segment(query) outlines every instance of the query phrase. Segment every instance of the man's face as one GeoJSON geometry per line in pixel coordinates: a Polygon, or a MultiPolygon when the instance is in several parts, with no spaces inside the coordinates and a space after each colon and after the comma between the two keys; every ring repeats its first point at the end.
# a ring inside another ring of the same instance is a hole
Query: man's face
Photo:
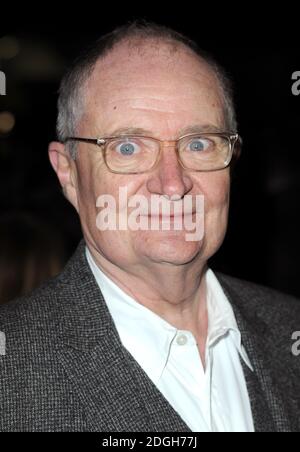
{"type": "MultiPolygon", "coordinates": [[[[166,146],[162,149],[161,158],[157,166],[148,173],[127,175],[110,173],[104,162],[102,151],[94,145],[80,143],[78,147],[77,168],[77,207],[87,243],[115,264],[122,267],[140,265],[150,265],[154,262],[163,262],[175,265],[187,264],[194,259],[204,262],[217,251],[223,240],[227,224],[230,183],[229,169],[209,173],[189,171],[182,168],[177,159],[175,147],[166,146]],[[128,199],[134,195],[144,195],[149,201],[152,195],[157,195],[184,199],[188,195],[195,199],[196,195],[203,195],[205,206],[205,234],[201,241],[186,241],[186,230],[176,231],[150,230],[100,231],[95,222],[100,209],[96,206],[98,196],[105,194],[112,195],[118,204],[119,187],[127,187],[128,199]]],[[[224,130],[224,120],[219,88],[214,76],[209,68],[184,49],[172,54],[168,46],[154,47],[143,47],[142,51],[129,50],[125,44],[116,48],[105,59],[98,63],[86,87],[85,111],[76,136],[89,137],[112,136],[127,128],[141,129],[148,135],[164,140],[174,140],[180,137],[188,128],[196,126],[209,126],[213,129],[224,130]]]]}

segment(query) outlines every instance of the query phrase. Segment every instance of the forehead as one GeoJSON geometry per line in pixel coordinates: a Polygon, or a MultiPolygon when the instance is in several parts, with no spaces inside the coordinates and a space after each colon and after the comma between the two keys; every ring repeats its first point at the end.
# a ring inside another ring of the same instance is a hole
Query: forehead
{"type": "Polygon", "coordinates": [[[180,45],[175,49],[173,44],[157,43],[146,43],[142,45],[120,45],[114,49],[103,59],[98,61],[90,78],[85,86],[85,110],[90,118],[96,114],[104,123],[115,122],[125,126],[126,121],[152,122],[153,121],[202,122],[206,124],[210,122],[216,123],[220,118],[222,110],[221,91],[216,76],[206,62],[197,57],[193,52],[180,45]]]}

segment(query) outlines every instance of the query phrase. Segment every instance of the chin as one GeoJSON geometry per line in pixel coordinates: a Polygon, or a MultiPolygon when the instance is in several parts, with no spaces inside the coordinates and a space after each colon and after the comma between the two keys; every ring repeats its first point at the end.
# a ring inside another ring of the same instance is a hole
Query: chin
{"type": "Polygon", "coordinates": [[[182,265],[191,262],[201,251],[203,245],[203,241],[188,242],[185,238],[185,233],[177,231],[157,232],[152,231],[150,237],[149,235],[141,237],[137,244],[139,249],[138,252],[146,256],[156,262],[165,262],[177,265],[182,265]]]}

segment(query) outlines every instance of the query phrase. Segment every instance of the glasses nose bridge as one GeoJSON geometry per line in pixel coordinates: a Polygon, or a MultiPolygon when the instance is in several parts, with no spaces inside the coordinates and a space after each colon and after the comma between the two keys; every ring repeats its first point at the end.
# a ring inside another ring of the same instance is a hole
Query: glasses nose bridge
{"type": "Polygon", "coordinates": [[[160,140],[160,144],[161,148],[174,147],[175,147],[176,150],[178,145],[178,140],[160,140]]]}
{"type": "Polygon", "coordinates": [[[175,150],[178,159],[178,141],[180,140],[159,140],[160,148],[160,157],[162,157],[162,152],[164,149],[165,147],[166,149],[168,148],[171,150],[175,150]]]}
{"type": "Polygon", "coordinates": [[[178,164],[182,167],[183,167],[178,150],[180,140],[178,139],[176,140],[158,140],[160,148],[159,156],[158,156],[157,160],[156,165],[160,163],[162,158],[162,152],[164,148],[170,148],[170,150],[174,149],[175,151],[176,156],[178,164]]]}

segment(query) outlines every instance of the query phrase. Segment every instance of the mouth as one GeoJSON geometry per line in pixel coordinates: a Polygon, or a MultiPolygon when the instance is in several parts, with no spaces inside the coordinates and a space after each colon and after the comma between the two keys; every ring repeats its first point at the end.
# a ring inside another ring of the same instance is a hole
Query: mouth
{"type": "Polygon", "coordinates": [[[175,214],[165,215],[160,213],[160,214],[153,213],[153,214],[140,215],[141,217],[145,217],[149,219],[156,219],[160,221],[172,221],[181,220],[185,218],[185,217],[189,217],[193,216],[196,212],[184,212],[186,213],[179,214],[175,214]]]}

